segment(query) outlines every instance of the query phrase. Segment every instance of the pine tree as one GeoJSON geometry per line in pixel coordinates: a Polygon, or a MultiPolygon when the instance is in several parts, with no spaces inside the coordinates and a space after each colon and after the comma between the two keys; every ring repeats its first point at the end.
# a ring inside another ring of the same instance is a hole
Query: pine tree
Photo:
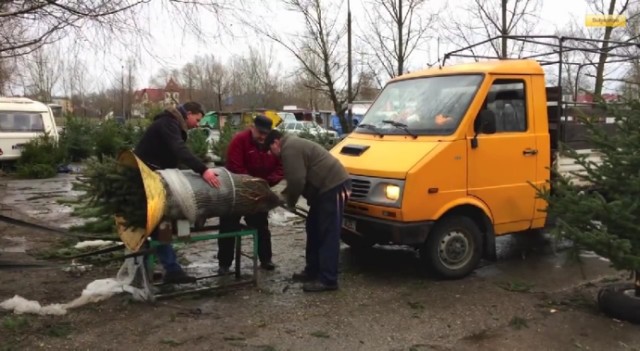
{"type": "Polygon", "coordinates": [[[586,117],[579,118],[587,126],[587,137],[593,145],[593,149],[601,154],[601,163],[597,164],[587,160],[587,156],[565,146],[567,156],[575,160],[585,171],[573,174],[577,179],[590,185],[586,187],[570,181],[568,176],[552,171],[552,180],[546,189],[537,189],[539,196],[548,202],[547,214],[556,220],[556,226],[552,232],[556,237],[572,241],[575,250],[588,250],[608,259],[615,270],[629,270],[635,272],[635,295],[640,297],[640,101],[632,101],[619,106],[608,104],[602,105],[608,115],[616,117],[615,132],[607,134],[594,119],[586,117]]]}

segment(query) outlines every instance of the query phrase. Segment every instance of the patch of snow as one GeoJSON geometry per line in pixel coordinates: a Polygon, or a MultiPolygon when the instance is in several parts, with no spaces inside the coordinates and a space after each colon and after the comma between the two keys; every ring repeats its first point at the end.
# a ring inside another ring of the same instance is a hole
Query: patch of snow
{"type": "Polygon", "coordinates": [[[289,226],[294,221],[302,218],[292,213],[280,208],[276,208],[269,213],[269,224],[277,226],[289,226]]]}
{"type": "Polygon", "coordinates": [[[67,313],[68,309],[79,307],[86,304],[98,302],[109,298],[118,293],[127,292],[131,294],[135,300],[143,301],[153,299],[151,288],[145,280],[141,288],[135,287],[131,285],[136,277],[142,276],[142,260],[134,261],[135,258],[128,258],[120,269],[115,278],[98,279],[88,284],[82,292],[80,296],[72,301],[64,304],[57,303],[43,306],[37,301],[29,300],[17,295],[0,303],[0,308],[12,311],[17,314],[29,313],[43,315],[63,315],[67,313]]]}
{"type": "Polygon", "coordinates": [[[112,242],[114,241],[96,240],[91,240],[87,241],[83,241],[78,243],[73,248],[80,249],[95,247],[99,247],[106,246],[114,243],[112,242]]]}

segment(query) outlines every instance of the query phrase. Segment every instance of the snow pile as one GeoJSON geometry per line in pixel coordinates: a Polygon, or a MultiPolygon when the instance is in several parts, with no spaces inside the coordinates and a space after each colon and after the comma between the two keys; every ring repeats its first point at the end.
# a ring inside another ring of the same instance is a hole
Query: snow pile
{"type": "Polygon", "coordinates": [[[42,306],[39,302],[26,299],[17,295],[0,303],[0,308],[12,311],[16,314],[21,314],[26,313],[44,315],[62,315],[66,314],[68,309],[75,308],[91,303],[102,301],[107,299],[118,293],[126,292],[131,294],[135,300],[142,301],[153,300],[153,295],[146,279],[141,279],[144,277],[143,260],[134,258],[128,258],[120,269],[115,279],[109,278],[96,280],[88,284],[82,292],[80,296],[72,301],[64,304],[59,303],[42,306]],[[132,286],[134,280],[143,282],[141,288],[132,286]]]}
{"type": "Polygon", "coordinates": [[[73,248],[80,249],[95,247],[99,247],[106,246],[114,243],[112,242],[114,241],[96,240],[88,240],[90,241],[86,241],[78,242],[73,248]]]}
{"type": "Polygon", "coordinates": [[[302,220],[299,216],[290,212],[280,208],[276,208],[269,213],[269,224],[277,226],[290,226],[293,222],[297,220],[302,220]]]}
{"type": "Polygon", "coordinates": [[[62,315],[66,314],[66,310],[63,304],[53,304],[46,306],[41,306],[39,302],[27,300],[23,298],[16,294],[14,297],[4,301],[5,302],[0,303],[0,307],[6,310],[13,310],[17,314],[21,314],[28,313],[32,314],[49,315],[62,315]]]}

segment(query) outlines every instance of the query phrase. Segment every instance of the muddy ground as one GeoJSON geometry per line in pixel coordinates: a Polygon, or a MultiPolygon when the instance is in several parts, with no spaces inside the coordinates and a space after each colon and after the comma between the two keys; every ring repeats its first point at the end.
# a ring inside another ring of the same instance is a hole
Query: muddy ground
{"type": "MultiPolygon", "coordinates": [[[[324,293],[303,293],[300,285],[288,278],[304,264],[304,227],[275,210],[272,222],[274,260],[279,266],[275,272],[260,271],[258,287],[249,286],[210,294],[181,297],[149,304],[132,301],[125,293],[107,300],[73,309],[63,316],[18,315],[0,310],[0,350],[392,350],[640,350],[640,327],[608,318],[597,309],[595,298],[599,287],[613,281],[626,280],[627,276],[611,270],[605,260],[586,254],[582,266],[566,262],[566,249],[554,248],[542,237],[515,237],[499,238],[499,262],[486,262],[469,277],[455,281],[439,281],[422,270],[414,251],[400,248],[380,247],[357,253],[344,246],[341,255],[340,291],[324,293]]],[[[46,304],[68,302],[79,296],[86,285],[97,279],[114,277],[120,266],[116,264],[73,275],[58,267],[42,269],[0,269],[0,302],[17,295],[46,304]]],[[[69,174],[45,181],[22,181],[0,178],[0,199],[2,214],[66,228],[77,221],[69,217],[69,209],[57,203],[57,199],[71,196],[69,174]]],[[[0,222],[0,261],[29,262],[71,243],[62,236],[0,222]]],[[[196,274],[209,274],[217,268],[214,258],[217,247],[214,242],[202,242],[182,251],[184,265],[196,274]]],[[[250,273],[249,261],[244,260],[244,273],[250,273]]]]}

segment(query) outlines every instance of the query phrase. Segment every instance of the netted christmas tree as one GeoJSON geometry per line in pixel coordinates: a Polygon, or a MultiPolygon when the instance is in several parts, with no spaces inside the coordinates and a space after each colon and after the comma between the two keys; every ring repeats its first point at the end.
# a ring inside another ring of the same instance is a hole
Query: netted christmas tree
{"type": "Polygon", "coordinates": [[[584,116],[579,118],[586,126],[588,139],[593,146],[593,151],[600,153],[601,162],[597,163],[588,159],[586,155],[564,146],[566,156],[572,159],[584,169],[580,172],[573,173],[573,177],[566,174],[559,174],[552,170],[552,181],[546,189],[538,189],[538,195],[549,203],[547,214],[557,221],[553,231],[557,238],[567,240],[573,243],[573,250],[588,250],[608,259],[616,270],[627,270],[635,272],[635,295],[640,297],[640,101],[630,101],[623,104],[603,104],[602,108],[607,112],[607,116],[615,117],[615,131],[607,133],[595,119],[584,116]],[[579,185],[582,181],[590,186],[579,185]],[[571,178],[579,180],[575,182],[571,178]]]}

